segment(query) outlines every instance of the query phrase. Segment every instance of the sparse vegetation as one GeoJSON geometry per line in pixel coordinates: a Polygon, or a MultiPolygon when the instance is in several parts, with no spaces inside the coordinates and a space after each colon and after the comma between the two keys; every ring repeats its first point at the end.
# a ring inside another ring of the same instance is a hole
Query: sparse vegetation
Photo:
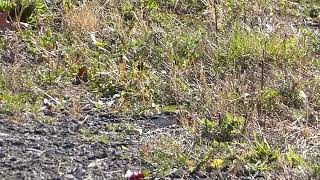
{"type": "MultiPolygon", "coordinates": [[[[319,9],[320,5],[317,1],[265,0],[252,1],[246,0],[137,0],[84,1],[62,0],[57,2],[35,1],[0,1],[0,10],[4,12],[8,9],[19,6],[26,7],[32,3],[33,8],[23,26],[19,22],[16,31],[2,31],[0,38],[0,113],[10,117],[19,117],[23,114],[24,119],[37,119],[43,123],[53,123],[55,118],[66,112],[73,117],[80,117],[82,105],[85,100],[96,110],[103,110],[123,116],[133,117],[137,114],[151,116],[163,111],[174,112],[186,131],[184,136],[171,137],[161,134],[153,135],[142,141],[140,148],[142,162],[156,169],[154,176],[163,177],[177,173],[187,177],[200,169],[204,176],[218,176],[217,172],[225,172],[229,177],[252,176],[256,177],[294,179],[319,178],[320,154],[320,114],[320,69],[319,42],[320,22],[319,9]]],[[[107,143],[109,139],[105,134],[94,134],[92,130],[80,129],[79,133],[86,139],[107,143]]],[[[129,124],[109,124],[104,128],[109,131],[131,131],[134,126],[129,124]]],[[[9,26],[1,21],[4,16],[11,25],[18,24],[3,13],[0,16],[0,29],[9,26]]]]}

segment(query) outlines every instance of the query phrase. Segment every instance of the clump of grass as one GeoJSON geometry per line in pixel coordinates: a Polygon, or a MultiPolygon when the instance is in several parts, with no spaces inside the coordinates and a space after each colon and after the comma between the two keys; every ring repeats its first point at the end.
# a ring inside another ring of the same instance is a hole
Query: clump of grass
{"type": "Polygon", "coordinates": [[[82,127],[79,131],[79,132],[83,138],[88,140],[93,141],[105,143],[111,142],[110,141],[107,135],[105,134],[98,134],[89,129],[83,128],[82,127]]]}
{"type": "Polygon", "coordinates": [[[82,4],[79,6],[74,6],[69,10],[65,13],[63,18],[66,23],[66,24],[70,29],[75,31],[79,31],[79,32],[83,30],[90,32],[92,32],[98,30],[99,26],[99,16],[97,11],[99,7],[96,2],[87,2],[89,3],[82,4]]]}
{"type": "Polygon", "coordinates": [[[12,93],[6,91],[2,91],[1,93],[0,91],[1,98],[0,98],[2,103],[3,103],[2,107],[1,107],[3,111],[9,111],[18,112],[29,111],[34,113],[38,111],[40,107],[39,101],[40,97],[30,92],[29,93],[25,92],[18,92],[11,94],[12,93]]]}

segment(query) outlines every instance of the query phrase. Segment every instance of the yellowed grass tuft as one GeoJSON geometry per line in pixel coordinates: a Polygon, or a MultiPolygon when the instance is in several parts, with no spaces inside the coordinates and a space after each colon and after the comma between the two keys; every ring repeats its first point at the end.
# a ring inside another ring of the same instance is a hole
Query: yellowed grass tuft
{"type": "Polygon", "coordinates": [[[71,30],[82,31],[96,31],[99,27],[99,17],[95,11],[98,7],[97,3],[91,2],[93,3],[84,4],[79,7],[73,9],[68,12],[64,15],[64,19],[67,25],[71,30]]]}

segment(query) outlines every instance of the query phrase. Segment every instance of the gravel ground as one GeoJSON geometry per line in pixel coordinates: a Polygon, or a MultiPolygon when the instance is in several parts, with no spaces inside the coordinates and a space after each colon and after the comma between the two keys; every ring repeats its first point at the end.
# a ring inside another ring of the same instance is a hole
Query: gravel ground
{"type": "Polygon", "coordinates": [[[139,156],[138,148],[140,140],[145,138],[144,135],[149,136],[152,129],[161,129],[176,123],[173,118],[163,118],[166,116],[157,116],[150,119],[132,119],[115,117],[109,114],[101,114],[96,116],[92,115],[88,115],[84,118],[79,119],[63,118],[51,124],[46,124],[35,121],[20,123],[16,123],[7,118],[0,120],[0,177],[3,179],[123,179],[126,172],[129,169],[133,171],[142,168],[139,156]]]}
{"type": "Polygon", "coordinates": [[[110,116],[107,115],[98,117],[91,117],[90,120],[83,121],[64,118],[52,124],[43,124],[38,122],[14,123],[7,119],[0,119],[0,176],[4,179],[114,179],[121,178],[127,169],[135,169],[139,168],[139,161],[137,149],[139,133],[128,133],[126,137],[118,138],[112,137],[112,133],[105,132],[107,138],[107,142],[95,141],[82,133],[83,129],[96,129],[96,132],[91,132],[90,136],[94,136],[105,124],[125,121],[122,119],[117,119],[110,116]]]}

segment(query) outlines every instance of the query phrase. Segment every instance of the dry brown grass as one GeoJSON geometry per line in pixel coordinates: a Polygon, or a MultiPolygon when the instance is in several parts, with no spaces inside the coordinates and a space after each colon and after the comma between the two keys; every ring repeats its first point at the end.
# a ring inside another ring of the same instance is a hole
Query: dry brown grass
{"type": "Polygon", "coordinates": [[[99,26],[99,17],[96,11],[98,7],[98,3],[94,2],[90,2],[90,3],[83,4],[79,7],[77,7],[69,11],[64,14],[64,19],[67,25],[71,30],[80,31],[94,31],[98,30],[99,26]]]}

